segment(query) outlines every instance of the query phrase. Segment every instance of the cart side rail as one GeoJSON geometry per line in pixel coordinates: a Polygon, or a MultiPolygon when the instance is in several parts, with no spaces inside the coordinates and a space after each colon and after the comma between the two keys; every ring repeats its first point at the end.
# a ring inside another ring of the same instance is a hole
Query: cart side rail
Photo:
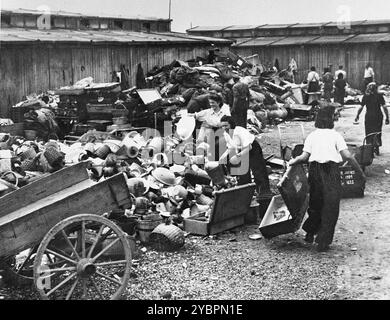
{"type": "Polygon", "coordinates": [[[62,190],[85,180],[89,179],[87,170],[88,162],[81,162],[73,166],[64,168],[60,170],[33,182],[19,189],[0,197],[0,218],[14,211],[24,207],[32,203],[62,190]]]}
{"type": "MultiPolygon", "coordinates": [[[[131,206],[131,200],[124,173],[120,173],[100,182],[91,185],[87,185],[83,182],[79,183],[85,187],[81,189],[74,186],[75,191],[58,200],[57,195],[52,195],[42,201],[43,205],[30,212],[23,215],[18,211],[16,217],[12,218],[13,213],[0,219],[10,218],[8,222],[3,221],[0,225],[0,256],[4,258],[14,255],[40,242],[48,231],[56,224],[65,218],[83,213],[87,213],[100,215],[108,211],[119,207],[128,208],[131,206]]],[[[59,191],[58,195],[62,194],[59,191]]]]}

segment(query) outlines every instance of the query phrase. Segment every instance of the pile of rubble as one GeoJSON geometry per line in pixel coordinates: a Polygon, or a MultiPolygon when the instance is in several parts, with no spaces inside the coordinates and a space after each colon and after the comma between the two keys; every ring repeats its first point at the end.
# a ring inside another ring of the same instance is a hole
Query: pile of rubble
{"type": "MultiPolygon", "coordinates": [[[[133,206],[128,215],[136,215],[151,226],[162,221],[164,216],[176,225],[182,224],[184,219],[199,214],[206,220],[210,218],[215,198],[215,193],[221,190],[230,190],[237,187],[237,179],[230,175],[225,166],[209,159],[209,146],[205,143],[195,146],[193,136],[196,121],[185,114],[210,108],[207,97],[211,92],[221,94],[224,103],[232,107],[236,96],[237,83],[244,84],[248,92],[246,97],[249,107],[247,120],[249,129],[256,135],[262,133],[266,125],[279,123],[290,117],[313,115],[314,107],[303,106],[302,90],[304,86],[288,82],[276,70],[260,71],[258,66],[229,51],[226,55],[214,53],[213,58],[184,61],[176,60],[167,66],[153,68],[145,76],[140,65],[137,80],[137,87],[129,88],[120,82],[104,83],[94,83],[92,78],[85,78],[73,85],[40,95],[30,97],[13,108],[23,114],[25,137],[0,134],[0,196],[24,185],[42,176],[82,161],[88,161],[90,178],[96,181],[110,177],[121,172],[125,174],[130,192],[133,198],[133,206]],[[161,136],[155,132],[161,132],[164,120],[172,120],[172,131],[161,136]]],[[[258,200],[262,197],[255,193],[253,199],[258,200]]],[[[265,199],[265,208],[271,199],[265,199]]]]}

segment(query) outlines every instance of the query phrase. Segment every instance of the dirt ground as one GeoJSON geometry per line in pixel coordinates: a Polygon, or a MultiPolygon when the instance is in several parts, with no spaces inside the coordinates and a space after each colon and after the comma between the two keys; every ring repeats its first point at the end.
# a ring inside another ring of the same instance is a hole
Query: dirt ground
{"type": "MultiPolygon", "coordinates": [[[[379,157],[375,158],[372,165],[366,169],[367,181],[364,199],[342,199],[339,221],[336,228],[335,238],[330,251],[319,254],[314,247],[303,242],[304,232],[300,230],[294,234],[283,235],[269,240],[264,239],[252,240],[247,236],[258,232],[258,224],[242,226],[212,237],[187,236],[185,245],[180,251],[171,253],[154,251],[149,248],[134,261],[131,280],[125,294],[125,299],[215,299],[239,300],[278,299],[390,299],[390,221],[387,215],[390,201],[390,175],[385,173],[385,169],[390,169],[390,126],[384,126],[383,146],[379,157]]],[[[348,142],[361,144],[364,136],[364,124],[352,125],[357,108],[348,106],[335,126],[348,142]]],[[[34,289],[18,289],[2,287],[0,293],[3,299],[38,299],[34,289]]],[[[263,136],[263,146],[266,153],[272,152],[279,156],[279,140],[276,128],[274,128],[263,136]]],[[[314,122],[300,122],[304,125],[306,136],[314,127],[314,122]]]]}

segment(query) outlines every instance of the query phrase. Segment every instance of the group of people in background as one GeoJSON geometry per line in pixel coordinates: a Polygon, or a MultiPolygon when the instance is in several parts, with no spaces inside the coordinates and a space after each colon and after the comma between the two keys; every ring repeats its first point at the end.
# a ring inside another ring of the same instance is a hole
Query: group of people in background
{"type": "Polygon", "coordinates": [[[346,78],[346,71],[344,70],[341,64],[338,69],[333,76],[329,67],[324,68],[324,72],[321,79],[314,66],[312,66],[308,74],[307,80],[308,86],[307,93],[320,92],[320,79],[324,85],[323,91],[324,91],[323,95],[325,100],[330,102],[331,100],[333,90],[334,88],[334,101],[344,105],[344,99],[346,91],[345,89],[347,85],[346,78]]]}
{"type": "MultiPolygon", "coordinates": [[[[331,71],[330,67],[325,67],[322,77],[318,74],[314,66],[311,67],[307,77],[308,88],[307,91],[308,93],[320,91],[320,81],[321,79],[324,85],[323,92],[324,90],[323,96],[326,101],[331,101],[331,97],[334,88],[334,101],[344,105],[344,99],[346,91],[345,89],[347,85],[347,74],[342,65],[339,65],[338,70],[335,71],[334,76],[331,71]]],[[[374,81],[375,74],[371,64],[367,63],[364,70],[364,91],[368,85],[374,81]]]]}

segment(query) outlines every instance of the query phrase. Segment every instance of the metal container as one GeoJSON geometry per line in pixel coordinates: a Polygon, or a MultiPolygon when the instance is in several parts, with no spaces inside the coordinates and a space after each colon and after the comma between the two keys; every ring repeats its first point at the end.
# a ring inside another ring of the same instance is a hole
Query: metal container
{"type": "Polygon", "coordinates": [[[139,238],[142,243],[148,243],[152,232],[158,225],[162,223],[162,218],[160,215],[152,214],[153,215],[144,216],[144,219],[142,219],[138,220],[137,225],[137,230],[139,238]]]}

